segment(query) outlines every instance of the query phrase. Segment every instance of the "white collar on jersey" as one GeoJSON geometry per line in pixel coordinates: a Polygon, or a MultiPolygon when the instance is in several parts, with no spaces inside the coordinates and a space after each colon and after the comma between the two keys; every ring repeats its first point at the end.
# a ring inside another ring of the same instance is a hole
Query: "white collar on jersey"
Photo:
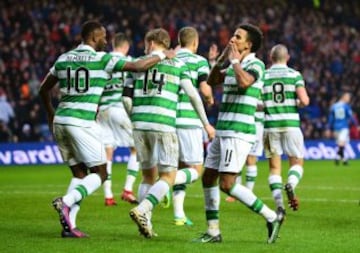
{"type": "Polygon", "coordinates": [[[255,53],[248,53],[250,54],[246,55],[242,61],[242,63],[245,63],[255,58],[255,53]]]}
{"type": "Polygon", "coordinates": [[[179,48],[176,53],[176,54],[181,53],[193,53],[190,49],[186,48],[179,48]]]}
{"type": "Polygon", "coordinates": [[[155,50],[153,51],[148,55],[154,56],[152,55],[156,54],[155,55],[158,53],[163,53],[164,50],[155,50]]]}
{"type": "Polygon", "coordinates": [[[87,50],[95,52],[97,51],[92,47],[89,45],[85,44],[81,44],[75,49],[80,50],[87,50]]]}
{"type": "Polygon", "coordinates": [[[125,55],[121,52],[112,51],[111,54],[116,56],[125,57],[125,55]]]}
{"type": "Polygon", "coordinates": [[[285,67],[287,67],[287,65],[285,64],[277,63],[272,65],[271,64],[271,68],[285,67]]]}

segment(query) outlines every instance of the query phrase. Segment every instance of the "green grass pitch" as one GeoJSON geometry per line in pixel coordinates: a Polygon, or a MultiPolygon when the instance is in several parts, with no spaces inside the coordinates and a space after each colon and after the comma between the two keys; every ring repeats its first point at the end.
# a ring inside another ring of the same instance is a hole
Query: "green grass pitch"
{"type": "MultiPolygon", "coordinates": [[[[306,161],[304,177],[297,190],[300,201],[300,209],[296,212],[287,209],[287,218],[282,227],[278,241],[272,245],[266,245],[267,232],[264,218],[253,213],[242,204],[224,202],[225,195],[222,195],[220,218],[223,240],[222,244],[197,244],[190,241],[206,229],[203,198],[200,181],[190,186],[187,191],[186,208],[187,213],[194,223],[192,227],[176,227],[173,223],[172,207],[168,210],[159,206],[155,209],[153,217],[154,229],[160,236],[152,239],[146,239],[138,235],[137,228],[128,215],[131,205],[120,201],[119,197],[125,174],[125,165],[115,164],[113,170],[113,189],[119,205],[105,208],[102,188],[83,201],[81,210],[78,216],[78,226],[92,237],[84,239],[61,239],[60,234],[60,227],[57,214],[50,204],[53,198],[64,194],[70,179],[70,171],[65,165],[31,166],[1,166],[0,174],[0,252],[53,253],[59,252],[80,253],[114,252],[121,253],[152,252],[211,253],[250,252],[308,253],[317,252],[321,253],[360,252],[360,161],[351,161],[349,166],[335,166],[332,161],[306,161]]],[[[255,193],[271,207],[274,207],[267,181],[268,171],[266,162],[259,162],[259,174],[255,187],[255,193]]],[[[288,170],[284,170],[284,177],[288,170]]]]}

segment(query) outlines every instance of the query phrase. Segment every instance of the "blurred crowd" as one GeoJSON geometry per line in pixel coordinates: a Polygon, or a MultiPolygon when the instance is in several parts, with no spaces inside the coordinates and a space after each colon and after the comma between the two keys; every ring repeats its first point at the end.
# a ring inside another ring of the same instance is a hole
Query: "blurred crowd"
{"type": "MultiPolygon", "coordinates": [[[[177,45],[177,32],[181,27],[189,25],[197,28],[200,35],[200,44],[198,53],[206,57],[211,44],[217,44],[220,50],[224,48],[238,23],[247,22],[259,25],[264,33],[265,41],[258,55],[269,67],[268,56],[269,49],[276,43],[283,43],[290,49],[291,57],[289,64],[303,73],[311,100],[311,105],[301,110],[302,126],[305,138],[310,139],[324,138],[324,130],[330,105],[336,100],[341,91],[350,91],[353,95],[352,107],[356,117],[360,115],[360,72],[360,1],[297,0],[239,1],[223,0],[156,0],[152,1],[134,0],[64,0],[60,1],[44,0],[23,1],[19,0],[2,0],[0,4],[0,142],[44,141],[53,140],[47,125],[46,116],[38,96],[38,90],[40,83],[58,56],[81,42],[80,36],[81,24],[87,19],[99,19],[107,29],[109,40],[117,32],[122,31],[132,38],[133,44],[129,54],[136,57],[143,54],[144,47],[143,40],[144,35],[150,28],[163,27],[169,32],[172,39],[172,47],[177,45]]],[[[217,101],[216,105],[207,109],[210,121],[215,122],[218,109],[218,103],[221,96],[221,87],[216,87],[214,91],[217,101]]],[[[353,129],[351,138],[360,138],[357,130],[353,129]]],[[[58,92],[54,91],[54,103],[57,104],[58,92]]]]}

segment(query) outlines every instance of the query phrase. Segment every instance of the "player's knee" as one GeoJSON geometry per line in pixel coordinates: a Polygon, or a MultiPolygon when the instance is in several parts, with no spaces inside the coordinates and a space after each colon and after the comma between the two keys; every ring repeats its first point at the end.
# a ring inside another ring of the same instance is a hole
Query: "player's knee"
{"type": "Polygon", "coordinates": [[[229,194],[230,191],[232,187],[233,183],[228,180],[220,180],[220,188],[222,192],[229,194]]]}
{"type": "Polygon", "coordinates": [[[203,187],[211,187],[215,185],[216,185],[217,179],[218,179],[218,175],[216,170],[209,169],[205,169],[204,173],[202,177],[202,183],[203,187]]]}
{"type": "Polygon", "coordinates": [[[96,173],[100,176],[102,183],[108,178],[108,174],[106,168],[106,164],[102,164],[104,165],[95,166],[91,168],[90,167],[90,172],[92,173],[96,173]]]}

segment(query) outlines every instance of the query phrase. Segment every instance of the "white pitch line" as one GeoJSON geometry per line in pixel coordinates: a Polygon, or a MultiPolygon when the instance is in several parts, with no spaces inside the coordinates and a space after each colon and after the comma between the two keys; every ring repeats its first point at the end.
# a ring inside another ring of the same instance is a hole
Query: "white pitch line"
{"type": "MultiPolygon", "coordinates": [[[[301,198],[301,202],[332,202],[349,203],[359,203],[359,199],[338,199],[316,198],[301,198]]],[[[197,195],[199,194],[191,195],[189,193],[189,197],[198,198],[203,198],[203,195],[197,195]]],[[[268,200],[273,200],[273,198],[269,197],[260,197],[260,199],[270,201],[268,200]]],[[[286,200],[286,198],[283,199],[286,200]]]]}
{"type": "MultiPolygon", "coordinates": [[[[18,191],[20,190],[14,191],[6,191],[0,190],[0,194],[3,195],[33,195],[31,196],[38,195],[61,195],[62,193],[63,192],[55,191],[45,191],[47,192],[41,191],[18,191]]],[[[332,199],[322,198],[301,198],[301,202],[317,202],[324,203],[322,202],[343,203],[359,203],[359,199],[338,199],[330,198],[332,199]]],[[[190,198],[196,198],[198,199],[203,198],[203,194],[191,194],[191,193],[187,195],[190,198]]],[[[262,200],[270,201],[273,200],[271,197],[261,197],[262,200]]],[[[102,195],[104,194],[101,192],[97,192],[91,195],[97,196],[102,195]]]]}

